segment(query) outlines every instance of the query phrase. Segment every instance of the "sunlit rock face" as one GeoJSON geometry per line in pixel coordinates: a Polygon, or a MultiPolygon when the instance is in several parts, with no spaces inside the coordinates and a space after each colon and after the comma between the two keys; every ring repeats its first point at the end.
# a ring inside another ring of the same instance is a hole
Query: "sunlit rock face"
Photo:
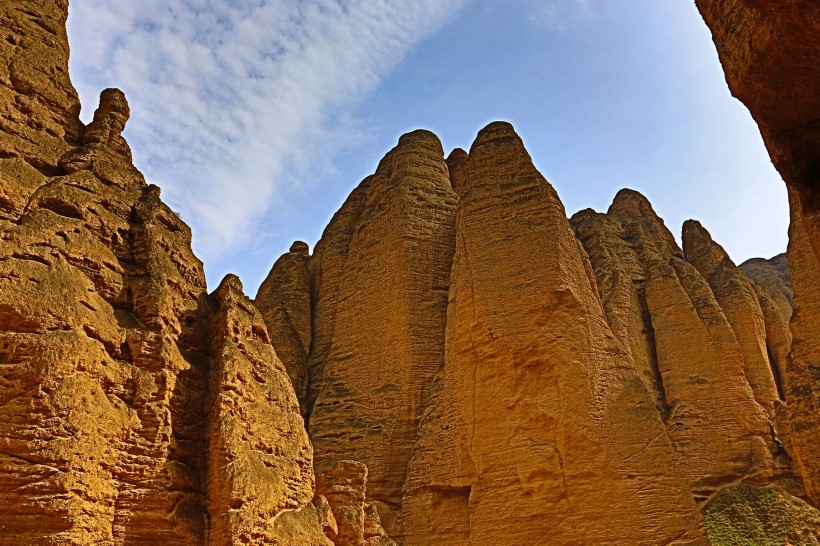
{"type": "Polygon", "coordinates": [[[683,225],[682,248],[642,194],[623,189],[606,212],[581,211],[569,219],[556,191],[534,166],[521,139],[509,123],[495,122],[480,131],[470,149],[445,153],[436,135],[422,130],[405,134],[341,206],[313,250],[299,240],[276,261],[253,301],[244,294],[241,280],[230,274],[209,295],[201,263],[191,251],[191,232],[136,169],[122,132],[132,114],[122,91],[107,88],[88,127],[78,121],[79,103],[67,75],[66,2],[10,0],[0,4],[3,62],[0,72],[0,495],[0,544],[100,544],[350,546],[432,545],[647,544],[811,543],[819,538],[813,451],[812,312],[813,211],[806,186],[793,183],[791,274],[780,258],[736,265],[696,220],[683,225]]]}
{"type": "Polygon", "coordinates": [[[784,366],[785,386],[794,457],[803,476],[809,498],[815,503],[820,502],[820,369],[817,362],[820,351],[820,101],[817,96],[820,85],[820,51],[817,44],[820,33],[820,6],[817,2],[796,0],[777,2],[761,0],[696,0],[696,4],[710,29],[732,94],[744,103],[757,123],[774,164],[781,174],[788,189],[791,214],[788,255],[794,296],[791,324],[792,343],[790,357],[784,366]]]}
{"type": "Polygon", "coordinates": [[[289,377],[270,344],[264,322],[235,277],[228,277],[212,295],[207,294],[202,264],[191,252],[191,230],[161,201],[159,188],[148,184],[132,164],[130,148],[121,135],[130,115],[126,97],[116,89],[103,90],[93,121],[86,127],[79,121],[79,103],[67,75],[66,1],[7,1],[0,6],[3,58],[0,79],[2,130],[0,142],[0,472],[0,544],[214,544],[330,544],[336,524],[326,502],[314,494],[312,450],[289,377]]]}

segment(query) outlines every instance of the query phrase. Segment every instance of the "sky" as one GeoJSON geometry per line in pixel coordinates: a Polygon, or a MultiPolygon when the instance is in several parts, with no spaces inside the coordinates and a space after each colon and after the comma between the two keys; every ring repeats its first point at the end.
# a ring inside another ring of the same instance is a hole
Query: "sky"
{"type": "Polygon", "coordinates": [[[252,296],[276,259],[297,239],[314,245],[336,209],[404,133],[423,127],[438,134],[447,154],[454,146],[468,149],[478,130],[494,119],[512,122],[538,168],[556,188],[569,214],[588,207],[604,212],[620,187],[641,190],[678,239],[684,219],[698,218],[738,263],[755,256],[770,257],[786,250],[788,209],[785,186],[769,160],[758,131],[746,109],[730,96],[708,31],[690,0],[141,0],[72,0],[69,11],[70,71],[83,105],[82,119],[90,121],[102,88],[118,87],[126,93],[133,113],[125,132],[137,165],[149,181],[161,186],[163,199],[193,228],[195,253],[203,260],[211,289],[228,273],[237,273],[252,296]]]}

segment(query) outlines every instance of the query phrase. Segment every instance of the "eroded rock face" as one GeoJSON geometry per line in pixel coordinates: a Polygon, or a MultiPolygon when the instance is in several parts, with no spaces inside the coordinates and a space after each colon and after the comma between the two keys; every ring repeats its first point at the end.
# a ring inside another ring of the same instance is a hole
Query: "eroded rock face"
{"type": "Polygon", "coordinates": [[[738,269],[721,246],[713,241],[707,230],[698,221],[690,220],[683,224],[683,248],[687,261],[694,265],[707,281],[735,336],[743,358],[744,373],[757,401],[772,417],[775,413],[775,407],[780,398],[771,363],[769,362],[764,315],[753,285],[738,269]]]}
{"type": "Polygon", "coordinates": [[[817,514],[801,500],[800,471],[813,495],[812,330],[814,304],[810,265],[816,248],[805,191],[794,186],[791,256],[803,265],[794,271],[794,347],[787,325],[792,311],[786,276],[777,261],[744,265],[748,280],[696,221],[684,227],[684,253],[643,195],[621,191],[606,214],[583,210],[569,221],[555,191],[537,171],[510,124],[494,123],[482,130],[468,153],[457,148],[445,159],[439,140],[426,130],[405,134],[335,215],[311,257],[307,244],[296,242],[275,264],[253,303],[237,278],[231,275],[207,295],[202,265],[191,252],[191,233],[135,168],[122,133],[130,114],[124,94],[105,89],[92,122],[85,128],[66,72],[65,1],[38,2],[3,2],[0,46],[10,60],[0,72],[0,244],[0,544],[271,544],[313,546],[580,544],[709,544],[727,536],[759,541],[812,541],[817,514]]]}
{"type": "Polygon", "coordinates": [[[681,456],[695,499],[704,501],[722,487],[741,479],[763,484],[788,472],[773,460],[781,454],[779,441],[773,431],[777,392],[765,352],[765,327],[755,291],[698,223],[690,223],[685,233],[688,262],[671,234],[643,196],[634,191],[621,190],[606,215],[585,210],[570,219],[590,257],[608,321],[624,347],[631,353],[646,386],[655,391],[655,400],[676,450],[681,456]],[[740,327],[747,328],[747,338],[737,336],[729,317],[734,317],[740,327]],[[746,364],[740,338],[749,343],[750,363],[746,364]],[[750,381],[758,379],[760,392],[756,393],[750,381]],[[721,304],[737,307],[726,312],[721,304]],[[747,369],[759,375],[747,378],[747,369]],[[699,270],[708,275],[715,289],[699,270]]]}
{"type": "Polygon", "coordinates": [[[276,353],[284,365],[297,396],[303,417],[307,414],[308,380],[308,355],[311,343],[312,318],[311,303],[310,258],[308,244],[297,240],[291,247],[289,252],[280,257],[275,263],[268,276],[259,288],[254,303],[262,315],[276,353]]]}
{"type": "Polygon", "coordinates": [[[214,292],[215,306],[210,331],[212,343],[207,425],[207,501],[210,520],[209,544],[223,546],[238,544],[272,544],[291,545],[293,526],[310,531],[299,544],[332,544],[320,524],[315,505],[309,503],[314,495],[314,478],[312,466],[312,450],[296,398],[285,369],[271,346],[261,315],[243,293],[239,279],[229,274],[214,292]],[[286,512],[291,515],[289,525],[282,526],[278,518],[286,512]]]}
{"type": "Polygon", "coordinates": [[[816,364],[820,350],[820,102],[817,91],[820,86],[820,67],[817,37],[820,33],[820,4],[810,1],[768,2],[761,0],[696,0],[697,5],[712,34],[732,94],[745,104],[760,128],[761,134],[774,163],[787,185],[791,212],[788,254],[794,288],[794,314],[791,321],[792,343],[790,358],[785,369],[789,421],[792,432],[793,453],[805,479],[808,496],[816,503],[820,502],[820,369],[816,364]]]}
{"type": "Polygon", "coordinates": [[[698,514],[669,439],[648,392],[606,324],[586,255],[573,234],[555,191],[534,168],[522,142],[508,123],[493,123],[480,132],[460,173],[459,201],[456,217],[456,251],[453,263],[447,316],[445,364],[428,404],[405,493],[406,544],[598,544],[617,538],[622,543],[706,543],[698,514]]]}
{"type": "MultiPolygon", "coordinates": [[[[61,156],[81,140],[83,126],[79,119],[80,102],[68,74],[68,61],[69,51],[65,25],[68,13],[68,0],[16,0],[3,2],[0,6],[0,57],[7,61],[0,64],[0,129],[4,133],[2,165],[7,169],[25,163],[46,177],[56,174],[56,165],[61,156]]],[[[4,183],[5,196],[17,210],[27,202],[26,189],[35,189],[19,180],[17,186],[4,183]]],[[[5,209],[10,204],[3,203],[5,209]]]]}
{"type": "Polygon", "coordinates": [[[793,286],[786,253],[782,253],[770,259],[756,258],[750,259],[738,266],[741,272],[763,289],[766,294],[777,306],[782,316],[789,321],[793,312],[792,302],[793,298],[793,286]]]}
{"type": "Polygon", "coordinates": [[[323,361],[321,377],[315,370],[310,380],[317,383],[317,397],[309,417],[311,439],[314,443],[317,470],[335,466],[339,460],[353,460],[366,464],[368,471],[368,493],[391,509],[393,521],[400,515],[403,488],[423,406],[432,378],[443,362],[446,301],[454,239],[454,213],[456,197],[451,187],[441,145],[433,133],[419,131],[404,135],[380,163],[375,174],[367,180],[329,226],[317,247],[315,288],[316,320],[332,319],[332,330],[327,337],[314,336],[313,354],[323,361]],[[332,311],[322,309],[323,303],[336,301],[332,311]],[[349,209],[359,209],[358,214],[347,215],[349,209]]]}
{"type": "Polygon", "coordinates": [[[171,545],[259,543],[328,545],[335,525],[328,505],[314,495],[311,450],[291,385],[269,342],[263,321],[234,279],[228,279],[213,297],[207,295],[202,263],[191,253],[191,230],[161,201],[159,188],[148,184],[131,163],[129,149],[121,134],[130,114],[126,99],[119,90],[104,90],[93,122],[85,129],[77,117],[80,108],[65,69],[68,49],[64,28],[67,3],[11,1],[0,6],[8,72],[0,76],[3,99],[0,144],[3,200],[0,245],[0,484],[0,544],[158,544],[171,545]]]}

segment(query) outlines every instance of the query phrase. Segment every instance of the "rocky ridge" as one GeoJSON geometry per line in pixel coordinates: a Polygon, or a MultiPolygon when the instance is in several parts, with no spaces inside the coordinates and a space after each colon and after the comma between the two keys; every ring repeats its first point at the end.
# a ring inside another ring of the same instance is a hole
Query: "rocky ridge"
{"type": "MultiPolygon", "coordinates": [[[[0,544],[270,544],[319,546],[601,544],[818,543],[820,530],[815,494],[811,367],[811,271],[800,261],[792,285],[782,258],[736,265],[697,221],[684,224],[682,249],[645,197],[631,190],[620,191],[607,212],[581,211],[569,219],[555,190],[536,169],[512,125],[497,121],[481,130],[469,151],[456,149],[446,157],[438,138],[426,130],[406,134],[341,206],[313,251],[299,241],[277,261],[252,302],[238,279],[230,274],[209,295],[201,264],[191,251],[191,232],[134,167],[122,133],[130,114],[125,96],[115,88],[103,91],[93,122],[84,127],[67,73],[66,2],[13,0],[0,7],[8,66],[0,75],[4,104],[0,117],[0,458],[0,544]]],[[[789,258],[808,252],[803,200],[789,258]]]]}

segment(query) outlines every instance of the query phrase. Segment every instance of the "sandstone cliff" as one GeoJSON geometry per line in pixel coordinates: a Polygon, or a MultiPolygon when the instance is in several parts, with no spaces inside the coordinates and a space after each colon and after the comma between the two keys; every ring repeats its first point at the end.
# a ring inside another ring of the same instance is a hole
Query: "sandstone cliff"
{"type": "Polygon", "coordinates": [[[159,199],[159,187],[148,185],[131,163],[130,149],[121,134],[130,115],[125,96],[114,88],[103,92],[93,120],[86,128],[78,119],[79,104],[67,74],[66,1],[2,3],[4,72],[0,72],[0,90],[3,94],[0,173],[2,177],[0,271],[0,544],[328,544],[335,533],[334,517],[321,497],[315,498],[311,448],[288,376],[271,348],[263,321],[235,279],[228,278],[213,295],[208,296],[201,262],[191,253],[191,230],[159,199]]]}
{"type": "Polygon", "coordinates": [[[788,189],[791,214],[788,255],[794,291],[794,314],[791,321],[792,344],[790,356],[785,368],[788,411],[794,454],[804,478],[809,497],[816,503],[820,501],[820,369],[817,364],[820,351],[820,103],[817,96],[820,85],[820,55],[817,44],[820,33],[820,6],[817,2],[796,0],[777,2],[762,0],[695,0],[712,34],[732,94],[745,104],[757,123],[774,164],[783,177],[788,189]]]}
{"type": "MultiPolygon", "coordinates": [[[[0,5],[4,68],[0,68],[0,522],[0,544],[236,544],[314,546],[609,544],[816,544],[820,538],[820,513],[808,503],[817,501],[816,368],[815,234],[810,185],[792,181],[791,277],[781,258],[736,265],[699,222],[684,224],[682,249],[643,195],[623,189],[605,214],[586,209],[568,219],[557,192],[535,168],[513,126],[499,121],[482,129],[468,152],[457,148],[446,157],[438,138],[427,130],[405,134],[335,214],[313,252],[298,241],[275,264],[252,302],[232,274],[208,295],[202,265],[191,251],[191,232],[134,167],[122,132],[131,113],[124,95],[114,88],[103,91],[92,123],[78,121],[79,103],[67,75],[66,2],[12,0],[0,5]]],[[[775,131],[764,135],[787,172],[812,173],[799,142],[775,131]]],[[[740,14],[756,14],[752,28],[770,25],[756,2],[703,2],[706,19],[719,22],[728,3],[740,14]]],[[[790,1],[777,21],[779,32],[802,7],[790,1]]],[[[802,83],[794,88],[795,110],[806,107],[802,83]]],[[[767,110],[758,121],[775,124],[767,110]]]]}

